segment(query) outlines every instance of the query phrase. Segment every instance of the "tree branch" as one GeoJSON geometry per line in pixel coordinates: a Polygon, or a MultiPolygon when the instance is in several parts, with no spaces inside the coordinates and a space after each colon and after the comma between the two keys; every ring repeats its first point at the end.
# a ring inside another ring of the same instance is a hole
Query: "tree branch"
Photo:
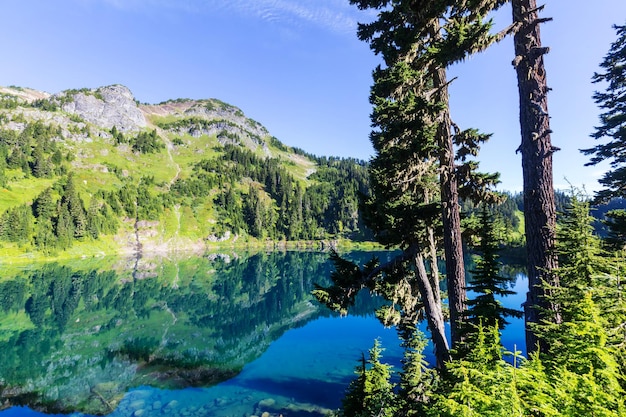
{"type": "Polygon", "coordinates": [[[418,245],[413,244],[406,250],[402,252],[402,254],[398,255],[390,261],[384,264],[380,265],[372,270],[366,275],[362,274],[359,284],[363,287],[368,282],[374,278],[375,276],[396,265],[400,263],[408,261],[412,259],[418,251],[418,245]]]}
{"type": "Polygon", "coordinates": [[[497,43],[504,39],[508,35],[517,33],[521,28],[523,23],[519,22],[514,22],[514,23],[510,25],[496,34],[493,41],[497,43]]]}

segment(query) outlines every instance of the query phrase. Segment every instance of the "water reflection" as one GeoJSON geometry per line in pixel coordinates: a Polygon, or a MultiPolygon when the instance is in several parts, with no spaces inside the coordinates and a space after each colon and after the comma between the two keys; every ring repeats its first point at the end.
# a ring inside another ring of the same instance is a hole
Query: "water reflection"
{"type": "MultiPolygon", "coordinates": [[[[211,385],[230,379],[241,371],[244,365],[257,358],[287,330],[329,313],[312,300],[310,293],[314,283],[322,283],[330,273],[326,254],[307,252],[273,252],[246,256],[213,256],[174,262],[147,262],[141,272],[127,270],[122,262],[112,270],[102,270],[96,267],[81,270],[63,265],[49,264],[0,282],[0,352],[0,398],[4,406],[23,405],[49,413],[65,413],[77,411],[92,414],[107,414],[117,409],[130,387],[149,386],[165,389],[211,385]]],[[[374,301],[368,299],[360,302],[355,313],[372,311],[374,301]]]]}
{"type": "MultiPolygon", "coordinates": [[[[218,254],[181,260],[105,260],[68,265],[50,264],[2,277],[0,284],[0,405],[0,417],[33,416],[32,408],[46,413],[82,413],[115,416],[244,416],[259,415],[320,416],[330,409],[336,409],[362,352],[366,352],[378,336],[382,339],[384,361],[400,367],[401,349],[394,329],[383,329],[371,314],[380,303],[362,293],[346,318],[335,318],[309,296],[315,282],[326,286],[331,267],[325,253],[301,252],[274,252],[255,254],[218,254]]],[[[519,307],[525,296],[527,281],[513,268],[506,269],[518,296],[506,299],[507,306],[519,307]]],[[[501,338],[507,349],[523,344],[523,320],[513,320],[501,338]]],[[[372,253],[354,252],[348,256],[361,264],[371,259],[372,253]]],[[[383,262],[392,254],[377,253],[383,262]]],[[[430,346],[425,353],[432,358],[430,346]]]]}

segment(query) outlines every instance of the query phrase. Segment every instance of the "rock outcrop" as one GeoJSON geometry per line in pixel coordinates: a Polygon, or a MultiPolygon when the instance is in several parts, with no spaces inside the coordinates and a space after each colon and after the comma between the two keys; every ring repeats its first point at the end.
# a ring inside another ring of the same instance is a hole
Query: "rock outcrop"
{"type": "Polygon", "coordinates": [[[159,123],[160,127],[172,134],[181,136],[188,135],[197,138],[204,136],[216,136],[221,144],[240,144],[252,149],[262,146],[268,156],[270,156],[266,141],[270,133],[261,124],[245,116],[240,109],[216,99],[197,100],[183,99],[177,99],[154,105],[142,105],[141,108],[148,118],[152,116],[162,117],[173,116],[177,121],[173,123],[159,123]]]}
{"type": "Polygon", "coordinates": [[[86,121],[102,128],[110,129],[114,126],[121,132],[137,131],[147,126],[146,118],[138,106],[131,92],[127,87],[119,85],[103,87],[96,90],[82,90],[77,92],[67,91],[55,96],[62,104],[61,109],[69,113],[77,115],[86,121]]]}

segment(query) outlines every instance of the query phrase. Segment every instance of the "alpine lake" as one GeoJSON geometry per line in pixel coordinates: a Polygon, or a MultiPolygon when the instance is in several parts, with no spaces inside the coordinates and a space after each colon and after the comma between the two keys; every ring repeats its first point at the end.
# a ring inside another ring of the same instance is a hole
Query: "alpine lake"
{"type": "MultiPolygon", "coordinates": [[[[153,416],[262,416],[305,417],[321,416],[337,408],[361,358],[379,338],[384,349],[382,361],[399,367],[402,353],[396,330],[383,327],[372,313],[383,301],[362,291],[348,315],[342,318],[317,302],[311,294],[315,284],[328,285],[332,267],[327,253],[307,251],[277,251],[252,254],[218,253],[174,259],[87,259],[64,264],[30,265],[1,273],[0,283],[0,417],[61,415],[82,416],[94,415],[146,417],[153,416]]],[[[511,278],[511,289],[518,293],[503,300],[503,304],[518,309],[526,296],[527,280],[516,268],[504,268],[511,278]]],[[[524,350],[523,319],[511,319],[501,338],[506,350],[524,350]]],[[[383,262],[394,255],[389,252],[354,252],[343,255],[362,264],[377,255],[383,262]]],[[[426,355],[433,362],[432,349],[428,346],[426,355]]]]}

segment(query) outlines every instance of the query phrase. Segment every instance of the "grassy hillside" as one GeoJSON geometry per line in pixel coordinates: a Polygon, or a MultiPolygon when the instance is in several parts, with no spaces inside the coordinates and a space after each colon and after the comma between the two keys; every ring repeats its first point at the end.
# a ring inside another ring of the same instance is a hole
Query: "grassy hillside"
{"type": "Polygon", "coordinates": [[[201,100],[178,99],[154,105],[138,104],[124,86],[111,86],[93,90],[71,90],[53,95],[18,87],[0,88],[0,258],[11,260],[17,257],[66,256],[116,253],[203,250],[206,246],[258,244],[267,241],[298,241],[360,236],[361,224],[357,208],[357,193],[368,191],[365,164],[359,161],[316,157],[286,146],[274,137],[259,123],[246,117],[240,109],[215,99],[201,100]]]}

